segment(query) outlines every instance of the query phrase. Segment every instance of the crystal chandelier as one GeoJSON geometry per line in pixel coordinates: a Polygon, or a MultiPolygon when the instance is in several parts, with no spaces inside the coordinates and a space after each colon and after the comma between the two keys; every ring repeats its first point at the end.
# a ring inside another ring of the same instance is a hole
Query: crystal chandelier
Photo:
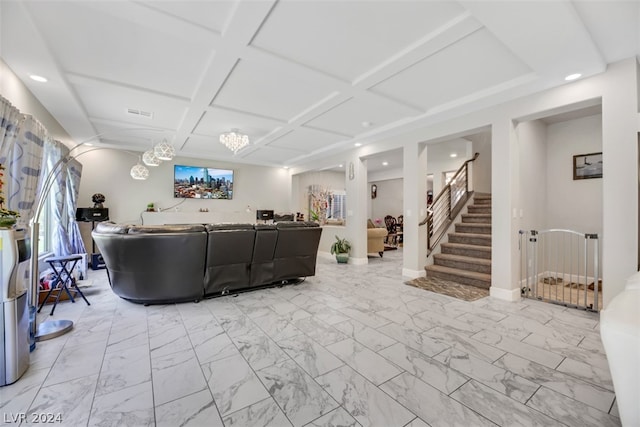
{"type": "Polygon", "coordinates": [[[221,134],[219,141],[229,149],[235,154],[240,150],[249,144],[249,136],[242,134],[236,129],[232,129],[232,131],[221,134]]]}
{"type": "Polygon", "coordinates": [[[164,139],[154,147],[154,153],[157,158],[161,160],[172,160],[176,153],[174,147],[165,139],[164,139]]]}

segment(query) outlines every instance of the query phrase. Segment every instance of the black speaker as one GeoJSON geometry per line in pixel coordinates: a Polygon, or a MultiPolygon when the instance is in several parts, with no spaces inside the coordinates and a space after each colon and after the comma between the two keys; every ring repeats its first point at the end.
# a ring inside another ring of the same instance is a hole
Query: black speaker
{"type": "Polygon", "coordinates": [[[101,254],[97,253],[93,253],[91,256],[91,268],[94,270],[102,269],[106,268],[106,265],[103,258],[101,254]]]}
{"type": "Polygon", "coordinates": [[[274,218],[274,211],[272,210],[257,210],[256,213],[256,219],[259,220],[273,220],[274,218]]]}
{"type": "Polygon", "coordinates": [[[89,222],[93,221],[98,222],[105,221],[109,219],[109,215],[108,208],[77,208],[76,213],[76,221],[89,222]]]}

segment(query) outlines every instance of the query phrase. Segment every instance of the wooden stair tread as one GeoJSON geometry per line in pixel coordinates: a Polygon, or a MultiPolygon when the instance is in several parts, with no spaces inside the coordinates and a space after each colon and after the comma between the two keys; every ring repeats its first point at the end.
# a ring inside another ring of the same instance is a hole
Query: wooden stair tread
{"type": "Polygon", "coordinates": [[[475,228],[491,228],[491,224],[487,223],[475,223],[459,222],[454,225],[459,225],[464,227],[475,228]]]}
{"type": "Polygon", "coordinates": [[[464,270],[457,269],[438,265],[432,265],[425,267],[427,271],[433,271],[474,279],[486,282],[491,282],[491,274],[481,273],[464,270]]]}
{"type": "Polygon", "coordinates": [[[472,257],[460,255],[438,253],[440,254],[434,254],[434,258],[448,259],[453,261],[457,261],[471,263],[486,265],[490,266],[492,261],[488,259],[472,257]]]}
{"type": "Polygon", "coordinates": [[[454,232],[452,233],[448,233],[449,236],[463,237],[472,238],[480,238],[484,239],[491,238],[491,234],[473,233],[458,232],[454,232]]]}
{"type": "Polygon", "coordinates": [[[475,250],[479,250],[491,252],[491,246],[479,245],[466,244],[462,243],[449,242],[447,243],[442,243],[441,246],[447,246],[453,248],[464,249],[475,250]]]}

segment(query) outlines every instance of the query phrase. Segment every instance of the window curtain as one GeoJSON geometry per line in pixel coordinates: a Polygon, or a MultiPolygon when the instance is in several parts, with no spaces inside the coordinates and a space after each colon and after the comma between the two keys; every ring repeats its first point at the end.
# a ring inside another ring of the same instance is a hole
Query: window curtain
{"type": "Polygon", "coordinates": [[[15,143],[17,139],[20,125],[24,118],[17,108],[14,107],[8,100],[1,96],[0,97],[0,163],[5,164],[7,155],[10,149],[15,143]]]}
{"type": "Polygon", "coordinates": [[[68,155],[69,149],[63,144],[58,141],[50,140],[45,146],[43,174],[40,191],[45,191],[44,185],[46,180],[49,175],[53,179],[48,196],[51,201],[51,208],[50,217],[52,226],[51,245],[51,251],[57,256],[67,255],[71,253],[71,248],[69,236],[67,232],[67,216],[65,207],[67,176],[67,163],[57,164],[60,160],[68,155]]]}
{"type": "Polygon", "coordinates": [[[86,250],[75,215],[82,171],[82,165],[76,160],[71,160],[68,165],[68,169],[66,187],[66,202],[67,224],[67,229],[69,237],[69,249],[71,254],[86,253],[86,250]]]}
{"type": "Polygon", "coordinates": [[[44,142],[47,136],[45,127],[31,116],[24,116],[24,123],[20,126],[16,142],[8,149],[5,161],[5,177],[7,208],[18,212],[20,216],[17,220],[17,227],[27,228],[34,213],[43,158],[44,142]]]}

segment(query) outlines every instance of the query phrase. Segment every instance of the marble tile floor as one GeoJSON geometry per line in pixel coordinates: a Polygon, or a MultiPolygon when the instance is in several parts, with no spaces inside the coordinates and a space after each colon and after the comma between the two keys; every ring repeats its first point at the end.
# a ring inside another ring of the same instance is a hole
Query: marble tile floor
{"type": "MultiPolygon", "coordinates": [[[[531,425],[620,426],[605,353],[600,342],[598,315],[530,300],[511,303],[488,298],[467,302],[404,285],[401,275],[402,250],[385,253],[384,258],[372,258],[366,266],[342,265],[320,257],[316,275],[297,285],[251,292],[193,303],[149,306],[135,305],[112,295],[104,270],[89,272],[95,286],[86,291],[92,304],[61,302],[53,318],[74,320],[75,328],[64,336],[37,344],[28,372],[15,384],[0,388],[0,411],[5,425],[36,425],[31,414],[53,414],[57,425],[76,426],[426,426],[526,426],[531,425]]],[[[37,321],[47,320],[49,315],[42,313],[37,321]]]]}

